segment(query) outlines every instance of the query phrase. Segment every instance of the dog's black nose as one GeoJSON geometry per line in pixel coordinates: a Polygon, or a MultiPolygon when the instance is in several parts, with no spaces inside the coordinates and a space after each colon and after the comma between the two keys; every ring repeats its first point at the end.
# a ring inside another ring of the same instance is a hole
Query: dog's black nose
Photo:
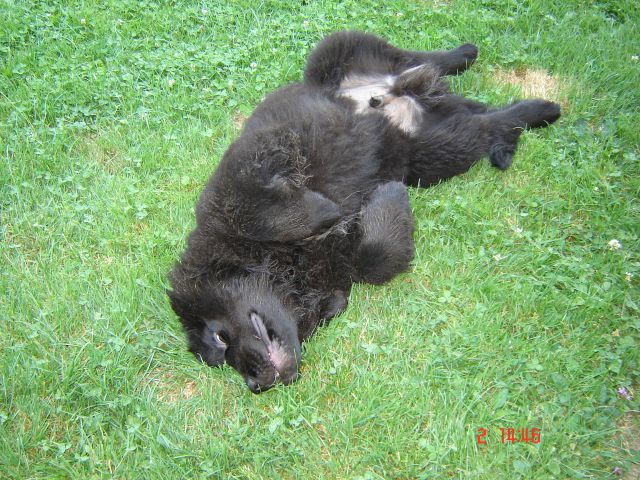
{"type": "Polygon", "coordinates": [[[369,101],[369,106],[373,108],[377,108],[381,106],[382,104],[382,97],[378,96],[374,97],[371,97],[369,101]]]}
{"type": "Polygon", "coordinates": [[[262,391],[260,387],[260,386],[256,380],[250,377],[246,379],[246,383],[249,389],[254,393],[259,393],[262,391]]]}
{"type": "Polygon", "coordinates": [[[264,392],[272,388],[275,384],[265,385],[260,385],[257,380],[251,377],[248,377],[245,381],[247,386],[251,391],[251,392],[255,394],[259,394],[264,392]]]}

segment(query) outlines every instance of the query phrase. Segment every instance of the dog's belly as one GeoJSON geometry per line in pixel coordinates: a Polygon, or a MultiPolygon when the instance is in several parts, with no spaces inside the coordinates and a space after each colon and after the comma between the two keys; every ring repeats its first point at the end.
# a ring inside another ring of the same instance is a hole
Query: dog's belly
{"type": "Polygon", "coordinates": [[[355,105],[355,111],[359,114],[382,113],[394,125],[409,134],[416,132],[420,123],[422,108],[418,102],[412,97],[407,95],[399,96],[392,94],[391,90],[398,76],[377,74],[359,74],[345,77],[341,83],[337,93],[341,97],[351,99],[355,105]],[[377,104],[372,107],[372,103],[377,104]]]}

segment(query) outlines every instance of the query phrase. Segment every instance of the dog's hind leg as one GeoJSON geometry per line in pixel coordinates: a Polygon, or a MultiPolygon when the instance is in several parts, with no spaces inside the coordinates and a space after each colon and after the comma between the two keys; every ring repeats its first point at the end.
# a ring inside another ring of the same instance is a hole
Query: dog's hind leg
{"type": "Polygon", "coordinates": [[[462,73],[474,63],[478,55],[478,50],[476,46],[470,43],[466,43],[454,49],[446,51],[432,51],[428,52],[418,51],[403,51],[403,56],[409,60],[409,67],[427,63],[436,66],[442,75],[454,75],[462,73]]]}
{"type": "Polygon", "coordinates": [[[555,122],[560,117],[560,108],[558,104],[548,101],[535,99],[517,102],[507,108],[495,111],[491,115],[495,118],[498,125],[502,124],[503,128],[494,133],[489,152],[489,158],[492,165],[503,170],[511,165],[519,137],[523,129],[535,129],[545,127],[555,122]]]}
{"type": "Polygon", "coordinates": [[[306,84],[338,88],[343,80],[350,75],[380,75],[399,74],[410,68],[425,64],[432,64],[442,76],[462,72],[474,62],[477,56],[477,48],[471,44],[466,44],[452,50],[428,52],[404,50],[393,46],[384,40],[373,35],[354,31],[341,31],[328,36],[311,52],[305,68],[304,79],[306,84]]]}
{"type": "Polygon", "coordinates": [[[491,110],[486,113],[473,114],[463,113],[455,114],[429,125],[418,131],[410,138],[399,137],[393,130],[383,131],[385,148],[381,152],[383,159],[383,167],[381,171],[383,178],[402,180],[409,185],[426,187],[460,174],[466,172],[475,162],[488,155],[492,164],[498,168],[505,169],[509,167],[521,133],[528,128],[539,128],[553,123],[560,116],[560,107],[552,102],[541,100],[526,100],[502,109],[491,110]],[[403,159],[404,164],[399,164],[398,159],[403,159]]]}
{"type": "Polygon", "coordinates": [[[391,280],[394,276],[408,268],[414,253],[414,246],[412,238],[413,228],[413,219],[408,200],[406,188],[401,182],[388,182],[378,186],[371,195],[361,211],[360,226],[362,237],[354,259],[357,275],[356,280],[378,285],[391,280]]]}

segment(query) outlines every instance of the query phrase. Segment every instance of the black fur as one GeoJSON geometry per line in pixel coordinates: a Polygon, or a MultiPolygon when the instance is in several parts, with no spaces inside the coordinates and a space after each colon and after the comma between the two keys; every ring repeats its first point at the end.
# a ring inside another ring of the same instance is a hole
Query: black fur
{"type": "Polygon", "coordinates": [[[380,184],[371,195],[363,207],[360,214],[360,226],[361,236],[354,258],[357,280],[378,285],[388,281],[399,272],[406,271],[413,257],[414,246],[412,238],[413,228],[413,219],[405,186],[399,182],[389,182],[380,184]]]}
{"type": "Polygon", "coordinates": [[[413,221],[404,184],[427,186],[464,172],[486,154],[497,168],[509,167],[521,130],[546,126],[559,118],[559,105],[541,100],[526,100],[500,110],[451,94],[441,76],[461,72],[476,60],[477,47],[467,44],[447,52],[414,52],[395,48],[377,37],[357,32],[339,32],[323,40],[309,57],[303,82],[286,86],[269,95],[249,118],[239,138],[228,149],[200,197],[196,210],[197,225],[190,235],[187,248],[171,274],[170,300],[186,331],[191,351],[211,366],[227,362],[241,373],[252,392],[264,391],[278,382],[289,383],[297,378],[301,344],[322,323],[345,309],[352,282],[384,283],[408,268],[413,255],[413,221]],[[390,79],[381,96],[358,103],[355,99],[358,92],[366,94],[370,77],[381,84],[390,79]]]}

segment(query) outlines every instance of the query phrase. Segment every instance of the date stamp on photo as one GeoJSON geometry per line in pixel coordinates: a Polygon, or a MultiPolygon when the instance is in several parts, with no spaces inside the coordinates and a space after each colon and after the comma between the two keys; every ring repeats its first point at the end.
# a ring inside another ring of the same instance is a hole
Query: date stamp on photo
{"type": "MultiPolygon", "coordinates": [[[[526,443],[539,444],[541,440],[542,433],[540,428],[530,428],[526,427],[510,428],[501,427],[499,430],[501,443],[504,444],[526,443]]],[[[478,428],[476,437],[478,445],[487,445],[491,430],[488,428],[478,428]]],[[[495,433],[499,433],[497,429],[495,433]]]]}

